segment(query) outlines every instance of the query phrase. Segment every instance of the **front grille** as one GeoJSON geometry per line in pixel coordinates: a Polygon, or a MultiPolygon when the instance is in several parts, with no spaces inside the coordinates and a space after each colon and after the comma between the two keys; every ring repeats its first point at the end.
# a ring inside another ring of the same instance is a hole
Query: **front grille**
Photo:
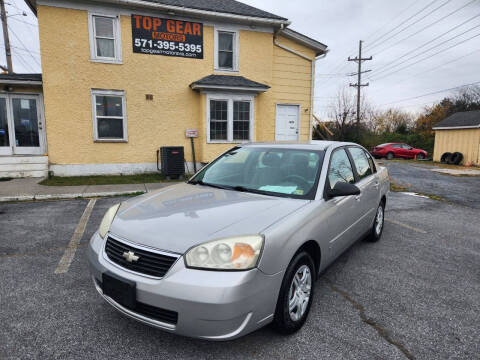
{"type": "Polygon", "coordinates": [[[151,318],[164,322],[172,324],[177,324],[178,318],[178,313],[174,311],[163,309],[146,304],[139,302],[137,302],[135,309],[132,309],[133,311],[145,316],[151,318]]]}
{"type": "Polygon", "coordinates": [[[134,247],[118,241],[108,236],[105,247],[105,251],[109,259],[113,262],[129,270],[156,277],[163,277],[177,259],[177,257],[152,252],[134,247]],[[130,251],[140,258],[136,261],[128,262],[123,254],[130,251]]]}

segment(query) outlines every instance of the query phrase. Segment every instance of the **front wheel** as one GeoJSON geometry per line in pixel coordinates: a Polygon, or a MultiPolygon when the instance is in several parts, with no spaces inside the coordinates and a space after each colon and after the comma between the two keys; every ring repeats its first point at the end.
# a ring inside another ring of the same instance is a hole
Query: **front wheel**
{"type": "Polygon", "coordinates": [[[368,241],[373,242],[377,242],[381,237],[383,232],[384,222],[384,217],[385,203],[382,201],[378,207],[377,210],[375,217],[374,223],[369,235],[367,238],[368,241]]]}
{"type": "Polygon", "coordinates": [[[286,271],[281,287],[274,317],[273,324],[274,328],[279,332],[285,334],[290,334],[299,330],[305,322],[310,309],[314,293],[315,267],[311,257],[307,252],[303,251],[294,256],[286,271]]]}
{"type": "Polygon", "coordinates": [[[421,153],[419,153],[418,155],[417,153],[416,159],[421,160],[425,159],[425,155],[421,153]]]}
{"type": "Polygon", "coordinates": [[[388,160],[392,160],[394,158],[394,154],[392,152],[388,152],[390,153],[387,153],[386,157],[388,160]]]}

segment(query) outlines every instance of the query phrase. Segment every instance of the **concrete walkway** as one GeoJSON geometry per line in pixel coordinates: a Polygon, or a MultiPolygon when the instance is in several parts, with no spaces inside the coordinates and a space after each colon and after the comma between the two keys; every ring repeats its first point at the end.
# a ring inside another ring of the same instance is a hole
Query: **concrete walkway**
{"type": "Polygon", "coordinates": [[[0,181],[0,202],[38,200],[63,199],[96,197],[124,195],[138,193],[144,193],[164,187],[175,184],[171,182],[159,183],[133,184],[99,185],[67,186],[47,186],[38,184],[43,178],[20,178],[7,181],[0,181]]]}

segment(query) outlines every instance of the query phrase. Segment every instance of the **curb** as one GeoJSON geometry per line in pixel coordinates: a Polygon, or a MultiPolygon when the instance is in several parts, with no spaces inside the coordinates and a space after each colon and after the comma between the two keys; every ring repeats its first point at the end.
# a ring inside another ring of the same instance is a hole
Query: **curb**
{"type": "Polygon", "coordinates": [[[79,198],[92,198],[101,197],[116,196],[129,195],[141,193],[146,193],[146,191],[124,191],[120,192],[105,192],[83,193],[77,193],[57,194],[53,195],[49,194],[30,195],[26,195],[6,196],[0,197],[0,202],[6,202],[27,201],[50,200],[63,200],[79,198]]]}

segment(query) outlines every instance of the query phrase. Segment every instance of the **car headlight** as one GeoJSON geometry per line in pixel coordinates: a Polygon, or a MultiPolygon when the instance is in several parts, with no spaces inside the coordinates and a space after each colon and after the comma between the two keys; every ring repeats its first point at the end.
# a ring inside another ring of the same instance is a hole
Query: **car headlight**
{"type": "Polygon", "coordinates": [[[98,230],[99,235],[103,238],[104,238],[109,230],[111,225],[118,210],[120,206],[120,203],[109,208],[105,215],[104,216],[98,230]]]}
{"type": "Polygon", "coordinates": [[[187,267],[218,270],[246,270],[251,269],[257,266],[258,260],[263,246],[264,240],[263,236],[257,235],[242,236],[216,240],[201,244],[190,249],[185,256],[185,262],[187,267]]]}

